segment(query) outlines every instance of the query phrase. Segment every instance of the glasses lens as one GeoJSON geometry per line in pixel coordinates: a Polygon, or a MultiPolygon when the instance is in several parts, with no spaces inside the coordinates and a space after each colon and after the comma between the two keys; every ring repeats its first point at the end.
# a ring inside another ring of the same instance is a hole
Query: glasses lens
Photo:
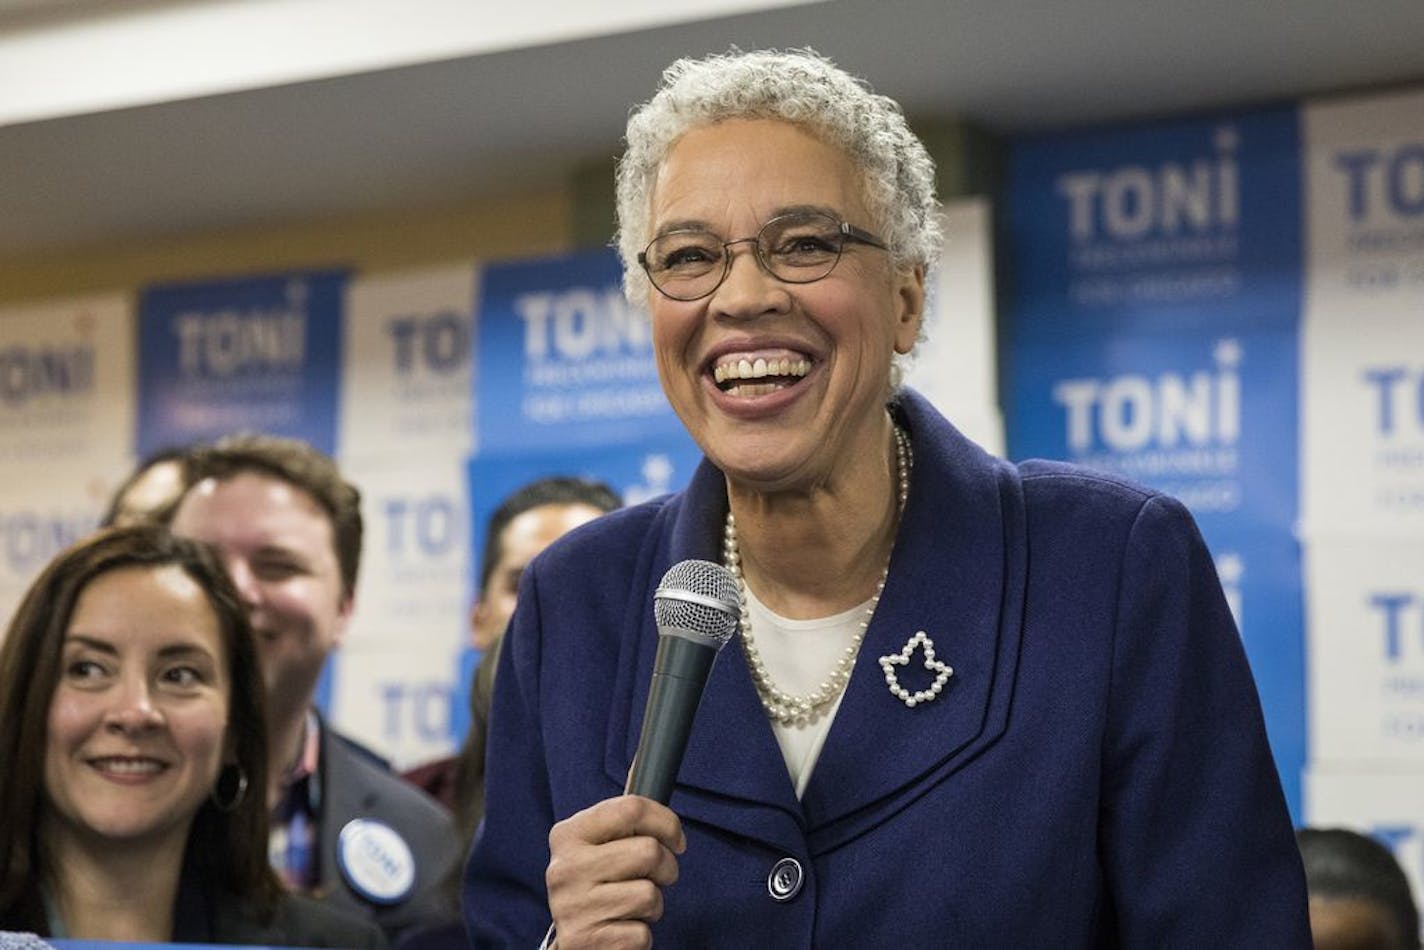
{"type": "Polygon", "coordinates": [[[654,239],[644,253],[645,267],[654,285],[668,296],[678,299],[694,299],[709,293],[722,278],[724,250],[720,239],[710,232],[702,230],[685,230],[667,233],[654,239]]]}
{"type": "Polygon", "coordinates": [[[770,271],[779,279],[793,283],[811,282],[827,276],[835,266],[841,254],[843,239],[840,222],[828,214],[806,213],[781,216],[766,222],[759,235],[758,246],[763,260],[770,271]]]}

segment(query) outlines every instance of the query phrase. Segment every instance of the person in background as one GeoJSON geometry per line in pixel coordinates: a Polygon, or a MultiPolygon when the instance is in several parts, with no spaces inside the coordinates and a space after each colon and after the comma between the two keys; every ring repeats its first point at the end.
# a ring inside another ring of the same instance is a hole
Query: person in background
{"type": "Polygon", "coordinates": [[[197,445],[164,448],[146,456],[113,494],[108,508],[100,521],[100,527],[131,524],[151,520],[164,522],[171,513],[172,507],[186,490],[190,475],[190,461],[197,445]]]}
{"type": "Polygon", "coordinates": [[[1407,877],[1389,848],[1371,837],[1343,828],[1305,828],[1296,832],[1308,885],[1310,922],[1316,950],[1417,950],[1421,946],[1418,909],[1407,877]]]}
{"type": "Polygon", "coordinates": [[[409,770],[404,776],[452,808],[461,827],[472,835],[483,813],[484,742],[494,675],[502,637],[516,603],[519,581],[526,566],[547,546],[567,532],[622,505],[616,491],[601,481],[569,476],[551,476],[528,483],[505,497],[493,512],[485,529],[477,589],[470,616],[470,647],[482,653],[470,689],[471,726],[459,754],[409,770]]]}
{"type": "Polygon", "coordinates": [[[344,639],[354,607],[363,530],[359,491],[343,479],[333,460],[301,441],[262,435],[241,435],[223,439],[193,455],[191,483],[172,515],[172,531],[216,546],[238,590],[257,638],[266,686],[267,722],[271,743],[264,798],[272,811],[271,861],[290,888],[374,919],[393,940],[403,930],[424,924],[440,913],[440,885],[461,852],[448,811],[391,772],[386,763],[333,730],[315,709],[314,700],[323,665],[344,639]]]}
{"type": "MultiPolygon", "coordinates": [[[[462,842],[472,842],[484,812],[485,744],[494,676],[504,631],[516,604],[519,581],[527,565],[551,543],[569,531],[621,506],[617,492],[601,481],[568,476],[551,476],[526,484],[501,500],[485,528],[477,593],[470,616],[471,646],[482,653],[470,686],[470,728],[457,754],[410,770],[404,776],[437,798],[441,798],[453,809],[462,842]]],[[[407,950],[464,946],[464,925],[457,920],[459,879],[458,866],[448,879],[450,922],[405,939],[400,945],[407,950]]]]}
{"type": "Polygon", "coordinates": [[[354,947],[385,946],[383,934],[372,924],[285,893],[267,862],[267,811],[259,793],[267,770],[262,681],[247,614],[215,555],[204,545],[175,538],[159,525],[138,525],[101,531],[61,553],[33,583],[14,616],[0,654],[0,763],[0,928],[74,939],[354,947]]]}
{"type": "Polygon", "coordinates": [[[965,438],[923,397],[898,383],[897,363],[916,348],[940,232],[932,161],[896,104],[812,51],[738,52],[672,64],[653,100],[631,111],[617,179],[618,241],[629,299],[647,306],[661,388],[705,457],[684,491],[608,514],[552,546],[526,570],[496,678],[488,747],[487,816],[467,866],[462,906],[474,946],[641,947],[1302,947],[1309,943],[1304,874],[1245,653],[1204,540],[1181,502],[1118,477],[1059,462],[998,460],[965,438]],[[669,805],[623,792],[639,736],[658,641],[652,595],[669,568],[691,559],[722,562],[741,602],[735,639],[710,672],[669,805]]]}

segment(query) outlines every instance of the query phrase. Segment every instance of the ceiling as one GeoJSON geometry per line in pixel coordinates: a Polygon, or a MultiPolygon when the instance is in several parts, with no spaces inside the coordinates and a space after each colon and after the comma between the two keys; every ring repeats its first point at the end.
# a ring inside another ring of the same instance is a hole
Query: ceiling
{"type": "Polygon", "coordinates": [[[720,19],[176,102],[0,127],[0,257],[15,259],[75,248],[459,201],[557,185],[578,166],[615,156],[628,107],[650,95],[662,67],[677,56],[765,46],[813,46],[901,102],[914,120],[965,119],[1003,134],[1424,81],[1424,0],[1192,0],[828,0],[720,19]]]}

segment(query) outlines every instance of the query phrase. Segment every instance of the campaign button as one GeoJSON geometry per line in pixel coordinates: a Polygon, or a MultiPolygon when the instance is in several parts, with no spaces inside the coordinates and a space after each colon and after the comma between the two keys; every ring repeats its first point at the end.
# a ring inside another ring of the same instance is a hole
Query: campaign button
{"type": "Polygon", "coordinates": [[[350,887],[361,897],[373,903],[387,905],[399,903],[409,897],[413,889],[416,876],[415,861],[410,847],[396,831],[385,823],[372,819],[354,819],[346,824],[339,834],[337,852],[339,870],[350,887]]]}

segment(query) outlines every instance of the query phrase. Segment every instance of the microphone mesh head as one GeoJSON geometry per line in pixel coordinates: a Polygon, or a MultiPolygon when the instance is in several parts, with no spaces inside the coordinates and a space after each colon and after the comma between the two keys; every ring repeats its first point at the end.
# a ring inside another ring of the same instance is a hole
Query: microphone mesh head
{"type": "Polygon", "coordinates": [[[654,613],[659,629],[670,627],[693,633],[720,649],[735,632],[740,621],[741,599],[739,588],[732,574],[721,565],[704,560],[688,559],[675,564],[666,572],[654,594],[654,613]]]}

